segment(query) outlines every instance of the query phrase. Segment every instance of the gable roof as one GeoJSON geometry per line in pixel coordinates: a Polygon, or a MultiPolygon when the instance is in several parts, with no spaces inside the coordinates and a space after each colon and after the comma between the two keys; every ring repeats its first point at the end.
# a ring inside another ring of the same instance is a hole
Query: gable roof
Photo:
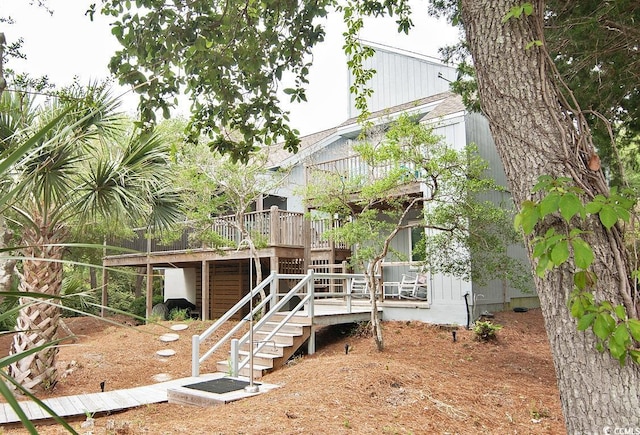
{"type": "MultiPolygon", "coordinates": [[[[416,100],[371,113],[368,119],[374,123],[384,123],[396,118],[401,114],[417,115],[421,121],[437,120],[456,114],[463,114],[465,110],[461,97],[451,92],[445,92],[416,100]]],[[[269,157],[270,165],[274,167],[293,163],[310,155],[339,138],[346,136],[355,137],[362,129],[357,117],[353,117],[335,127],[301,137],[298,152],[294,154],[284,149],[282,142],[273,147],[269,157]]]]}

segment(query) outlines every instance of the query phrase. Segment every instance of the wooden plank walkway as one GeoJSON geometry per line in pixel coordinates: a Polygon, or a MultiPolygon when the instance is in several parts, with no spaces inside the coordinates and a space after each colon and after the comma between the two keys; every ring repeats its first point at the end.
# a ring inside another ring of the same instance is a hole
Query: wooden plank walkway
{"type": "MultiPolygon", "coordinates": [[[[190,377],[172,380],[151,385],[127,389],[52,398],[41,400],[61,417],[69,417],[116,411],[135,407],[147,404],[167,402],[167,390],[207,380],[226,376],[220,373],[202,375],[198,377],[190,377]]],[[[47,419],[52,418],[49,414],[34,402],[27,400],[19,402],[22,408],[31,421],[47,419]]],[[[16,423],[20,421],[14,410],[6,403],[2,403],[0,407],[0,424],[16,423]]]]}

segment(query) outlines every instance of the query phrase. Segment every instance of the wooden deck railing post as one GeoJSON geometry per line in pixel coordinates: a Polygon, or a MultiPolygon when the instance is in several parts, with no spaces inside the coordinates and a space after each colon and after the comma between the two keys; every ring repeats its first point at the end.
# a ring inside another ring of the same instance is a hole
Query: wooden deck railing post
{"type": "Polygon", "coordinates": [[[276,206],[271,206],[270,211],[270,245],[275,246],[279,245],[281,241],[280,238],[280,231],[279,208],[276,206]]]}

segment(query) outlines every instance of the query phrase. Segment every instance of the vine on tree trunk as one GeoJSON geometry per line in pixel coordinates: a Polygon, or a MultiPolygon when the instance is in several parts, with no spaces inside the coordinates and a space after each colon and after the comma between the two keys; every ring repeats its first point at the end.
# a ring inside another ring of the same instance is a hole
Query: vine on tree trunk
{"type": "Polygon", "coordinates": [[[583,237],[587,232],[572,224],[572,220],[583,221],[590,215],[595,215],[608,232],[621,220],[629,223],[631,216],[631,211],[635,203],[631,192],[612,189],[609,197],[599,194],[589,201],[583,203],[584,191],[573,184],[573,180],[567,177],[555,178],[548,176],[541,176],[533,190],[546,195],[539,201],[525,201],[514,222],[516,229],[520,229],[527,235],[532,234],[536,226],[559,216],[565,221],[566,232],[562,233],[556,231],[557,226],[549,228],[544,235],[533,239],[533,257],[537,260],[536,273],[543,278],[548,270],[558,267],[570,260],[571,252],[576,270],[573,275],[574,287],[568,302],[572,316],[578,320],[577,329],[583,331],[591,328],[597,338],[596,347],[599,352],[606,350],[623,365],[629,355],[633,362],[640,365],[640,321],[637,317],[637,308],[631,294],[622,294],[623,304],[614,305],[610,300],[596,301],[591,291],[597,284],[597,276],[589,269],[595,257],[591,247],[583,237]]]}

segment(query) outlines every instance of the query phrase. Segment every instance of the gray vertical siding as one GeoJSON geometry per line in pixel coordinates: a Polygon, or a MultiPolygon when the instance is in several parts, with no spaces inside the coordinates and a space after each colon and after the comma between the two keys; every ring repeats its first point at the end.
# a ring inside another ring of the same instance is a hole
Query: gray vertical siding
{"type": "MultiPolygon", "coordinates": [[[[449,91],[449,82],[456,79],[456,71],[454,67],[449,66],[422,58],[418,56],[412,57],[406,54],[392,52],[377,47],[373,57],[365,61],[365,68],[373,68],[377,72],[368,85],[375,91],[369,100],[369,111],[373,112],[440,93],[449,91]],[[445,79],[439,78],[440,73],[445,79]]],[[[358,116],[353,95],[350,95],[349,110],[349,117],[358,116]]],[[[350,73],[348,85],[351,86],[353,82],[353,77],[350,73]]]]}
{"type": "Polygon", "coordinates": [[[488,161],[489,169],[488,176],[496,181],[499,185],[508,187],[506,176],[502,163],[496,149],[495,143],[492,137],[487,120],[481,115],[477,113],[469,113],[465,116],[466,130],[466,142],[469,144],[474,143],[478,148],[481,157],[488,161]]]}
{"type": "MultiPolygon", "coordinates": [[[[492,178],[499,184],[508,188],[508,184],[502,163],[496,149],[486,118],[476,113],[470,113],[465,116],[467,142],[476,144],[480,154],[489,164],[487,176],[492,178]]],[[[508,285],[505,292],[503,280],[492,280],[485,285],[473,284],[473,292],[479,307],[491,305],[496,307],[502,305],[506,306],[510,303],[512,298],[536,297],[532,280],[529,292],[523,292],[508,285]]],[[[510,193],[506,192],[490,192],[482,197],[501,207],[514,208],[510,193]]],[[[525,248],[521,243],[508,248],[509,256],[521,260],[526,267],[530,265],[525,248]]],[[[477,307],[476,312],[480,312],[483,310],[477,307]]]]}

